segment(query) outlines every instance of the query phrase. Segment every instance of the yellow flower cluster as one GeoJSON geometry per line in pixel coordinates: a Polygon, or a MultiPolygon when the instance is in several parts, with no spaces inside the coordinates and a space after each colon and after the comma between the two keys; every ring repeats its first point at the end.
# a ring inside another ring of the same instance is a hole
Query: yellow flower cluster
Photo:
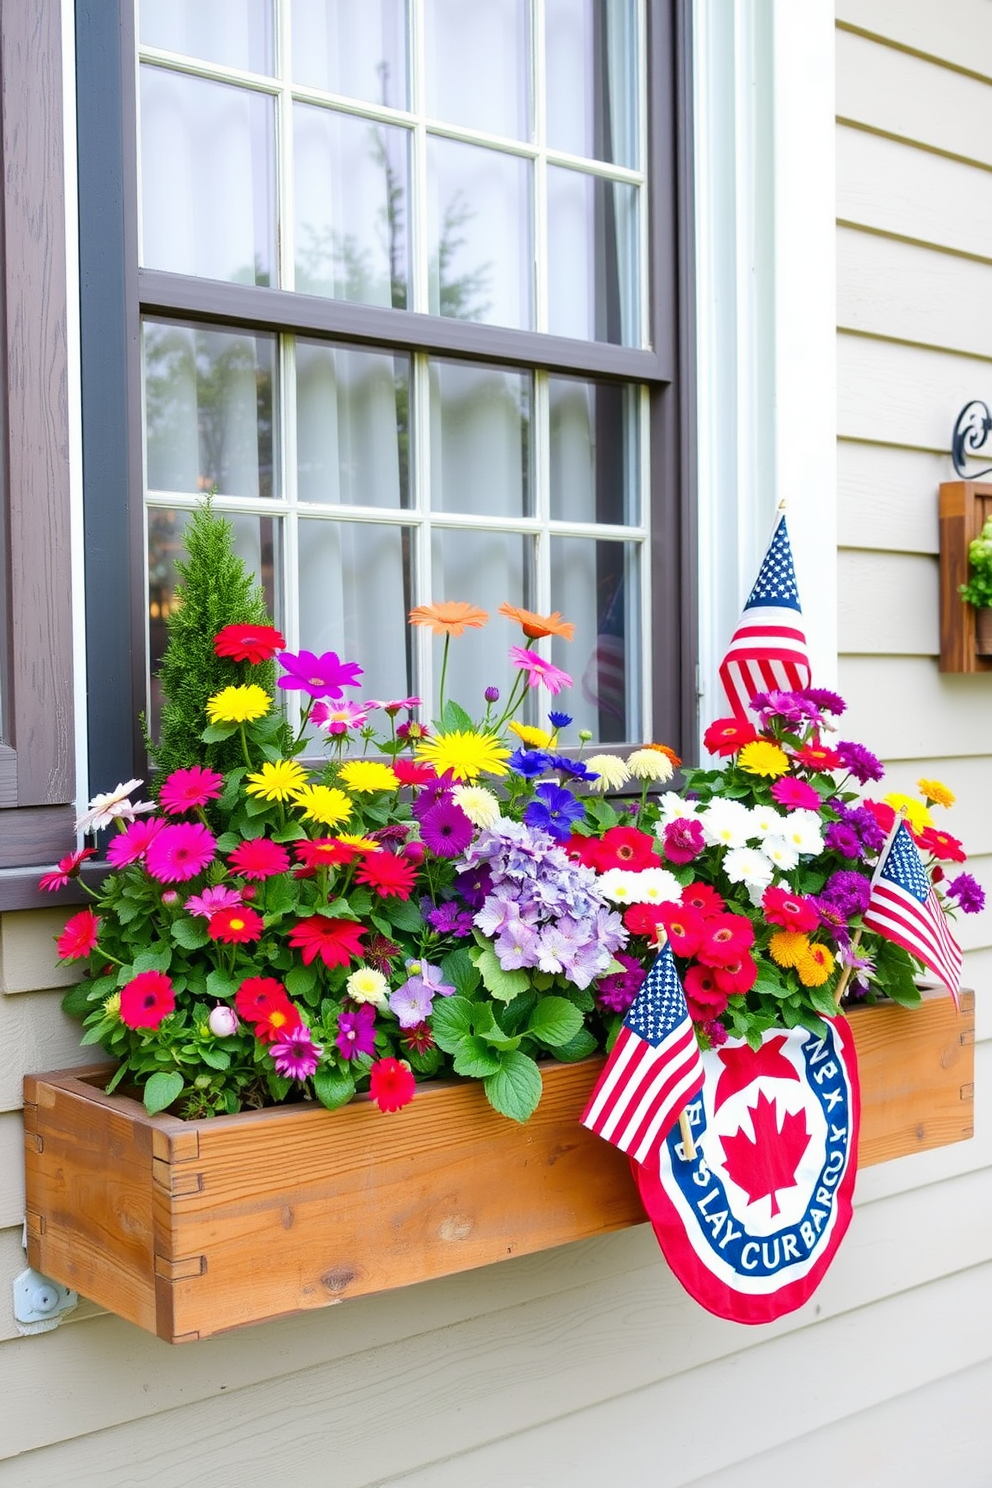
{"type": "Polygon", "coordinates": [[[829,948],[819,943],[811,943],[806,935],[800,932],[783,930],[773,935],[769,943],[769,953],[776,964],[785,968],[794,968],[804,986],[811,987],[823,985],[834,971],[835,959],[829,948]]]}
{"type": "Polygon", "coordinates": [[[255,721],[268,713],[271,707],[271,698],[264,688],[254,684],[228,686],[208,699],[206,711],[211,724],[237,724],[255,721]]]}
{"type": "Polygon", "coordinates": [[[450,771],[456,781],[473,781],[483,772],[493,775],[507,774],[506,762],[511,752],[500,743],[497,735],[472,731],[455,731],[447,733],[440,733],[420,743],[416,750],[416,759],[432,763],[438,776],[450,771]]]}

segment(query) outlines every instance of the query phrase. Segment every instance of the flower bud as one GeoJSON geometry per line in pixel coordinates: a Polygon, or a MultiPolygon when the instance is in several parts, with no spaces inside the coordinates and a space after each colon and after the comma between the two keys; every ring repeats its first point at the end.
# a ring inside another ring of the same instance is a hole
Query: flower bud
{"type": "Polygon", "coordinates": [[[499,701],[500,693],[498,687],[490,685],[486,688],[484,693],[485,699],[489,704],[494,704],[499,701]]]}
{"type": "Polygon", "coordinates": [[[247,884],[240,891],[241,898],[245,901],[251,901],[256,895],[256,890],[253,885],[247,884]]]}
{"type": "Polygon", "coordinates": [[[163,905],[171,906],[177,903],[180,898],[176,890],[165,890],[161,896],[163,905]]]}
{"type": "Polygon", "coordinates": [[[209,1013],[208,1024],[211,1032],[217,1037],[225,1037],[237,1033],[239,1022],[237,1015],[233,1009],[223,1004],[219,1004],[209,1013]]]}
{"type": "Polygon", "coordinates": [[[402,849],[402,854],[408,861],[417,866],[423,861],[425,848],[419,838],[406,843],[402,849]]]}
{"type": "Polygon", "coordinates": [[[579,732],[579,738],[582,743],[586,743],[590,741],[592,737],[592,731],[585,729],[581,729],[579,732]]]}

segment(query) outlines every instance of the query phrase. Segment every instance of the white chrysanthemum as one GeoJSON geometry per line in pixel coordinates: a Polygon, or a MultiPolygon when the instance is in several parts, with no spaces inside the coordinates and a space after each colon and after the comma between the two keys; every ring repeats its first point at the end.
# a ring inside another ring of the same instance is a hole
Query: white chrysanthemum
{"type": "Polygon", "coordinates": [[[474,826],[486,829],[490,828],[499,820],[501,813],[498,799],[494,793],[485,787],[462,785],[455,787],[452,793],[453,799],[474,826]]]}
{"type": "Polygon", "coordinates": [[[116,820],[133,821],[136,814],[155,810],[154,802],[133,803],[128,799],[132,791],[142,784],[141,779],[134,779],[119,785],[111,792],[96,795],[89,804],[87,811],[80,816],[75,824],[76,830],[85,834],[102,829],[116,820]]]}
{"type": "Polygon", "coordinates": [[[799,852],[794,843],[784,836],[779,834],[769,834],[762,843],[762,851],[778,870],[785,872],[792,871],[799,863],[799,852]]]}
{"type": "Polygon", "coordinates": [[[723,860],[723,869],[731,883],[743,883],[749,888],[758,888],[762,890],[771,883],[774,871],[772,863],[763,850],[745,847],[740,847],[727,852],[723,860]]]}
{"type": "Polygon", "coordinates": [[[661,819],[654,826],[655,835],[663,838],[665,826],[674,820],[695,819],[699,814],[699,803],[691,800],[684,800],[674,790],[661,794],[657,799],[661,819]]]}
{"type": "Polygon", "coordinates": [[[598,754],[584,760],[588,770],[597,774],[599,778],[590,782],[591,789],[601,792],[618,788],[626,783],[630,777],[626,763],[616,755],[598,754]]]}
{"type": "Polygon", "coordinates": [[[739,802],[715,797],[699,814],[705,840],[711,845],[733,848],[744,847],[752,833],[750,811],[739,802]]]}
{"type": "Polygon", "coordinates": [[[641,874],[623,869],[611,868],[598,879],[597,886],[601,893],[612,902],[627,905],[639,902],[638,885],[641,874]]]}
{"type": "Polygon", "coordinates": [[[772,805],[757,805],[750,809],[752,828],[751,836],[763,839],[771,834],[781,834],[782,825],[785,820],[785,813],[779,811],[772,805]]]}
{"type": "Polygon", "coordinates": [[[783,826],[780,830],[785,839],[793,845],[800,854],[816,854],[823,850],[824,844],[820,819],[816,812],[806,809],[798,809],[789,813],[783,826]]]}
{"type": "Polygon", "coordinates": [[[674,875],[668,870],[659,867],[646,869],[632,875],[636,880],[636,902],[647,904],[655,904],[678,901],[681,897],[682,887],[674,875]]]}
{"type": "Polygon", "coordinates": [[[670,759],[659,751],[648,748],[633,751],[628,757],[626,763],[630,775],[636,779],[664,783],[670,780],[674,773],[674,767],[670,759]]]}
{"type": "Polygon", "coordinates": [[[361,966],[347,978],[346,985],[349,996],[358,1003],[370,1002],[379,1007],[385,1006],[388,1000],[388,982],[384,975],[373,968],[361,966]]]}

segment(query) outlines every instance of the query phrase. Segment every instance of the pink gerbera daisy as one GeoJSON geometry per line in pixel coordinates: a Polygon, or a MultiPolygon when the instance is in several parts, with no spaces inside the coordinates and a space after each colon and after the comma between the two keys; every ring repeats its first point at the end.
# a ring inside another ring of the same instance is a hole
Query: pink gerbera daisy
{"type": "Polygon", "coordinates": [[[536,653],[528,649],[520,647],[511,647],[509,651],[510,660],[519,668],[528,671],[528,686],[533,687],[542,684],[554,695],[573,685],[573,679],[568,673],[546,661],[536,653]]]}
{"type": "Polygon", "coordinates": [[[44,874],[39,881],[39,888],[51,892],[66,887],[72,878],[76,876],[82,863],[86,858],[95,854],[95,848],[83,848],[60,859],[55,868],[44,874]]]}
{"type": "Polygon", "coordinates": [[[350,729],[361,727],[367,721],[367,713],[361,705],[350,701],[330,702],[317,702],[311,711],[310,721],[329,734],[336,736],[344,735],[350,729]]]}
{"type": "Polygon", "coordinates": [[[193,878],[212,862],[216,854],[216,841],[208,829],[200,823],[179,823],[164,826],[155,836],[147,850],[145,865],[150,876],[162,882],[178,882],[193,878]]]}
{"type": "Polygon", "coordinates": [[[107,861],[115,868],[120,868],[137,861],[144,857],[150,844],[166,824],[162,818],[156,817],[134,820],[108,844],[106,852],[107,861]]]}
{"type": "Polygon", "coordinates": [[[200,765],[174,770],[165,780],[159,791],[159,800],[163,810],[170,815],[177,815],[189,810],[201,808],[209,801],[219,797],[224,784],[224,778],[222,774],[200,765]]]}
{"type": "Polygon", "coordinates": [[[808,809],[818,811],[821,804],[820,796],[810,784],[790,776],[784,776],[771,783],[771,794],[774,800],[788,810],[797,809],[808,809]]]}
{"type": "Polygon", "coordinates": [[[221,886],[206,887],[200,894],[192,896],[185,902],[185,910],[189,915],[209,919],[220,910],[234,908],[242,903],[242,896],[238,891],[221,886]]]}
{"type": "Polygon", "coordinates": [[[260,881],[287,870],[290,865],[289,855],[284,847],[264,837],[243,841],[229,856],[228,860],[231,867],[246,879],[260,881]]]}
{"type": "Polygon", "coordinates": [[[278,1041],[271,1044],[269,1051],[278,1074],[290,1079],[303,1080],[314,1074],[322,1050],[321,1046],[315,1044],[310,1029],[301,1023],[278,1041]]]}

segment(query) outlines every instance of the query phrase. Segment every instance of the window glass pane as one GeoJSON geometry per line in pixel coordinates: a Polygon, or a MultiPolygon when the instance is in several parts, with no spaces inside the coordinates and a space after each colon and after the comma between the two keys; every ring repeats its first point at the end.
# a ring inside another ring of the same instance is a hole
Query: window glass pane
{"type": "Polygon", "coordinates": [[[151,490],[197,493],[216,489],[220,494],[253,497],[273,495],[273,396],[275,337],[263,333],[251,334],[148,322],[144,326],[145,434],[146,482],[151,490]]]}
{"type": "Polygon", "coordinates": [[[410,357],[337,347],[300,340],[296,346],[298,498],[306,502],[406,508],[409,504],[409,411],[410,357]]]}
{"type": "Polygon", "coordinates": [[[142,263],[149,267],[221,280],[268,285],[276,281],[273,98],[226,85],[146,66],[141,68],[142,263]]]}
{"type": "Polygon", "coordinates": [[[293,0],[291,13],[292,29],[292,65],[294,82],[400,109],[408,107],[406,50],[407,46],[407,21],[405,0],[293,0]]]}
{"type": "Polygon", "coordinates": [[[532,296],[533,260],[531,213],[531,163],[521,158],[433,136],[428,141],[429,308],[432,314],[531,329],[533,322],[532,296]]]}
{"type": "Polygon", "coordinates": [[[548,166],[548,286],[549,329],[553,334],[630,345],[640,344],[639,277],[639,248],[637,226],[638,188],[580,172],[548,166]]]}
{"type": "MultiPolygon", "coordinates": [[[[517,672],[508,657],[510,646],[520,644],[520,629],[496,613],[503,602],[533,608],[534,538],[511,533],[434,529],[432,536],[432,601],[465,600],[484,609],[491,617],[484,629],[467,630],[450,644],[445,696],[459,702],[473,717],[485,711],[484,690],[491,685],[499,687],[502,699],[507,699],[517,672]]],[[[434,648],[434,676],[439,680],[443,643],[439,638],[434,648]]]]}
{"type": "Polygon", "coordinates": [[[532,504],[531,374],[480,365],[433,361],[430,365],[430,427],[431,505],[434,510],[494,517],[529,516],[532,504]]]}
{"type": "Polygon", "coordinates": [[[139,31],[141,45],[160,48],[254,72],[271,73],[273,64],[271,0],[139,0],[139,31]]]}
{"type": "Polygon", "coordinates": [[[299,528],[300,646],[319,655],[331,649],[347,660],[357,661],[365,670],[360,689],[347,695],[354,701],[408,696],[413,692],[412,641],[406,621],[411,599],[412,537],[408,529],[390,525],[300,519],[299,528]]]}
{"type": "Polygon", "coordinates": [[[486,132],[518,138],[530,137],[528,7],[525,0],[425,0],[427,114],[434,118],[486,132]]]}
{"type": "Polygon", "coordinates": [[[551,148],[631,167],[637,166],[637,121],[638,77],[637,52],[637,0],[545,0],[547,77],[547,141],[551,148]]]}
{"type": "Polygon", "coordinates": [[[639,646],[640,617],[639,544],[554,537],[551,542],[552,606],[577,625],[572,643],[557,639],[552,642],[552,660],[575,678],[567,709],[575,718],[575,727],[590,729],[594,740],[604,743],[639,740],[643,729],[640,704],[641,660],[639,646]]]}
{"type": "Polygon", "coordinates": [[[639,519],[638,407],[640,390],[635,386],[586,382],[571,378],[549,377],[550,447],[550,511],[554,520],[636,525],[639,519]]]}
{"type": "MultiPolygon", "coordinates": [[[[155,675],[163,657],[167,640],[166,622],[174,604],[177,577],[174,566],[176,558],[185,558],[183,533],[192,514],[188,511],[150,508],[147,514],[149,653],[151,680],[149,715],[151,737],[157,738],[161,707],[161,691],[155,675]]],[[[282,624],[281,599],[278,582],[281,524],[277,519],[224,512],[233,529],[233,547],[249,570],[261,581],[269,612],[277,625],[282,624]]]]}
{"type": "Polygon", "coordinates": [[[407,308],[409,271],[406,227],[409,201],[409,132],[321,108],[298,104],[294,108],[296,290],[364,303],[407,308]]]}

